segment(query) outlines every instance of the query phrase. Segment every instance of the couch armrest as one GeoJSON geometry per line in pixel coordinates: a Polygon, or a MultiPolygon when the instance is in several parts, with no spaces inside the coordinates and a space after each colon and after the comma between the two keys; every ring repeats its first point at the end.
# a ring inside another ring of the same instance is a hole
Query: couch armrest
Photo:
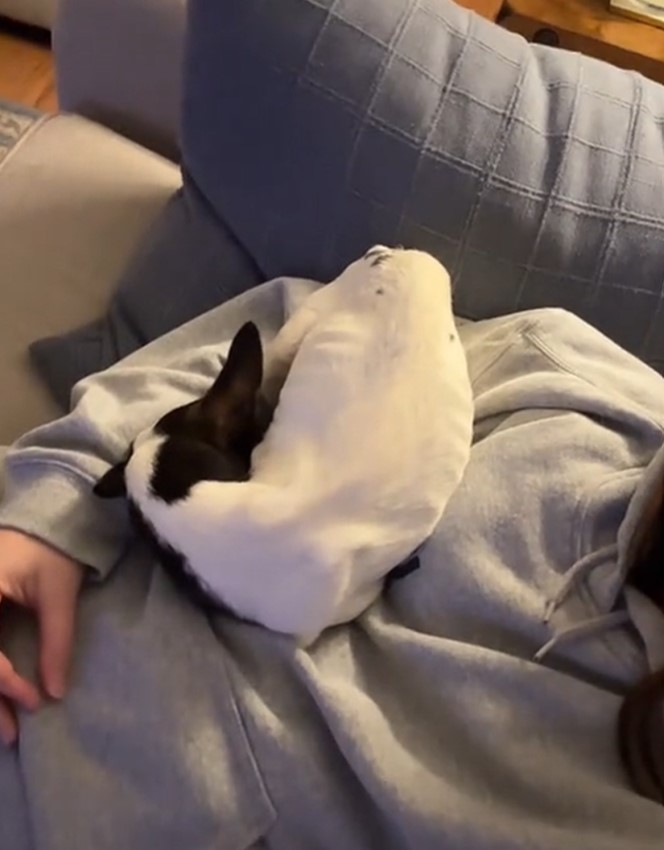
{"type": "Polygon", "coordinates": [[[3,325],[0,337],[0,387],[3,395],[0,410],[0,444],[10,442],[26,430],[60,414],[31,369],[27,349],[33,340],[67,331],[102,315],[118,280],[181,180],[177,166],[101,127],[76,116],[56,116],[37,123],[0,164],[0,316],[3,325]]]}
{"type": "Polygon", "coordinates": [[[183,46],[186,14],[186,0],[61,0],[53,35],[59,105],[62,110],[77,113],[103,124],[121,134],[175,161],[179,158],[179,133],[183,46]]]}

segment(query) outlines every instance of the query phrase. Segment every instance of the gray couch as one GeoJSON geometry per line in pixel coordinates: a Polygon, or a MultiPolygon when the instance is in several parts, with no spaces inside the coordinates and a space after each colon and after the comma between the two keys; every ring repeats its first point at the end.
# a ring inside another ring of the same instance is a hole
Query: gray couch
{"type": "Polygon", "coordinates": [[[149,148],[177,154],[176,135],[180,65],[177,54],[182,38],[183,0],[63,0],[54,36],[59,92],[63,110],[80,113],[42,118],[0,165],[0,310],[2,333],[0,337],[0,383],[5,401],[0,418],[0,443],[10,442],[22,432],[60,412],[29,364],[27,346],[40,336],[64,332],[102,313],[114,285],[142,238],[180,182],[178,166],[149,148]],[[111,130],[108,125],[124,131],[127,138],[111,130]]]}

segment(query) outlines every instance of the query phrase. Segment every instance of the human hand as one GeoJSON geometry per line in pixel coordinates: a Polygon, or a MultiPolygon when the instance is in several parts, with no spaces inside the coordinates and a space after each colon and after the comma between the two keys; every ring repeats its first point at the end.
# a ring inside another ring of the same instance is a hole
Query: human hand
{"type": "MultiPolygon", "coordinates": [[[[39,669],[43,688],[50,697],[58,699],[64,696],[72,649],[77,600],[84,573],[81,565],[46,545],[18,531],[0,529],[0,611],[3,602],[8,600],[35,612],[39,626],[39,669]]],[[[35,710],[41,705],[41,696],[36,687],[16,672],[8,658],[0,651],[0,738],[8,746],[16,741],[18,729],[14,706],[20,706],[28,710],[35,710]]]]}

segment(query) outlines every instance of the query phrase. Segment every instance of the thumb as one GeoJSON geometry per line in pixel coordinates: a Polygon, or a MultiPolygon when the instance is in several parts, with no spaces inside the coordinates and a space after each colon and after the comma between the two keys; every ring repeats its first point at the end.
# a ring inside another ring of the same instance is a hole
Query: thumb
{"type": "Polygon", "coordinates": [[[63,697],[66,690],[73,644],[77,603],[77,586],[65,581],[53,583],[40,597],[37,610],[40,632],[40,670],[43,687],[51,698],[59,699],[63,697]]]}

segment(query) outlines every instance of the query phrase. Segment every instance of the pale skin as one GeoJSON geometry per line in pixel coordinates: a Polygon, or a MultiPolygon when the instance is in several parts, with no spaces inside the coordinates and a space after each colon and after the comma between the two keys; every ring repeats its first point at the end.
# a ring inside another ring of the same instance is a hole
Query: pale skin
{"type": "Polygon", "coordinates": [[[77,601],[84,575],[84,567],[48,546],[18,531],[2,529],[0,533],[0,619],[7,600],[35,613],[39,631],[39,688],[17,673],[8,657],[0,651],[0,741],[9,746],[16,742],[18,735],[17,708],[33,711],[39,708],[45,696],[54,699],[61,699],[66,692],[74,636],[77,601]]]}

